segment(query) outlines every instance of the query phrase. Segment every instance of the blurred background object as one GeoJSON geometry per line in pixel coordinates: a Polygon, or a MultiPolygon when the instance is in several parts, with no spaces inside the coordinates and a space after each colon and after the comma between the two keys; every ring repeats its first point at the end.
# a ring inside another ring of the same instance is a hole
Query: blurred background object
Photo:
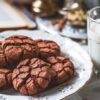
{"type": "Polygon", "coordinates": [[[64,6],[60,7],[57,8],[60,8],[56,11],[59,12],[54,14],[56,15],[49,17],[51,16],[45,16],[45,18],[44,18],[40,16],[36,17],[36,21],[39,28],[44,30],[52,34],[58,34],[64,37],[67,37],[75,39],[85,39],[87,38],[86,29],[86,22],[87,24],[86,18],[86,14],[87,8],[84,2],[80,0],[64,0],[63,4],[62,5],[64,6]],[[48,27],[49,25],[49,29],[48,27]]]}
{"type": "Polygon", "coordinates": [[[86,8],[86,7],[84,7],[85,5],[84,5],[84,2],[82,0],[64,0],[64,4],[62,8],[63,13],[65,11],[66,12],[66,11],[74,10],[78,8],[83,8],[83,7],[86,8]],[[83,5],[84,5],[84,6],[83,5]]]}
{"type": "Polygon", "coordinates": [[[85,39],[87,38],[86,25],[87,24],[86,15],[87,10],[91,8],[91,7],[98,6],[100,4],[100,0],[5,0],[7,1],[13,5],[17,7],[17,9],[34,22],[36,22],[37,26],[37,30],[39,28],[44,30],[50,33],[56,33],[62,36],[67,37],[78,39],[85,39]],[[36,20],[39,19],[41,20],[36,20]],[[47,27],[49,26],[50,28],[47,27]]]}
{"type": "Polygon", "coordinates": [[[10,4],[9,3],[2,0],[0,2],[0,31],[8,30],[17,29],[32,29],[36,27],[36,24],[30,19],[26,16],[25,16],[21,10],[19,10],[14,6],[10,4]]]}
{"type": "Polygon", "coordinates": [[[64,10],[72,8],[72,9],[76,8],[80,6],[85,9],[89,9],[95,6],[96,6],[100,5],[100,0],[5,0],[11,2],[15,4],[23,7],[23,6],[27,8],[29,11],[33,12],[33,14],[42,16],[46,16],[49,15],[47,16],[54,15],[59,9],[63,9],[64,10]]]}
{"type": "Polygon", "coordinates": [[[69,21],[73,26],[82,27],[86,27],[86,15],[87,7],[83,1],[81,0],[65,0],[64,6],[63,7],[60,11],[60,13],[64,15],[64,19],[62,20],[69,21]]]}
{"type": "Polygon", "coordinates": [[[58,9],[59,9],[57,5],[57,0],[33,0],[32,4],[32,8],[33,14],[41,16],[42,17],[55,15],[53,14],[57,13],[58,9]]]}

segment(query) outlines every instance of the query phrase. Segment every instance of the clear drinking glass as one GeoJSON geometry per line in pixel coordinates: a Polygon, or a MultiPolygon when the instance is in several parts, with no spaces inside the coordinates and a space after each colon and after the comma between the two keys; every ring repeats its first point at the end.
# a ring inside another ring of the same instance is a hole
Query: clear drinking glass
{"type": "Polygon", "coordinates": [[[96,7],[94,8],[89,11],[88,12],[87,20],[88,22],[87,26],[88,34],[88,41],[89,53],[92,59],[94,64],[95,72],[98,73],[100,72],[100,7],[96,7]]]}

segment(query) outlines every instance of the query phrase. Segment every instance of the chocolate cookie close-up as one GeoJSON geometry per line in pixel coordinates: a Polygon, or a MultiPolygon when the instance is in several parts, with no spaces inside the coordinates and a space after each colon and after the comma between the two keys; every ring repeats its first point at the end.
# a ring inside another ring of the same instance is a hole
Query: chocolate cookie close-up
{"type": "Polygon", "coordinates": [[[13,85],[15,89],[16,90],[23,94],[28,95],[32,95],[40,92],[46,89],[48,86],[51,80],[51,75],[49,69],[50,71],[49,65],[45,62],[37,58],[34,58],[30,59],[26,59],[20,62],[16,69],[14,69],[12,77],[13,85]]]}
{"type": "Polygon", "coordinates": [[[15,68],[16,66],[19,62],[20,61],[24,59],[29,58],[37,57],[38,55],[38,49],[36,45],[36,42],[30,38],[26,36],[18,35],[14,35],[12,36],[7,38],[3,41],[2,42],[1,47],[0,51],[1,49],[0,60],[0,66],[5,66],[3,67],[7,66],[5,67],[15,68]]]}
{"type": "Polygon", "coordinates": [[[47,57],[60,55],[60,49],[59,45],[55,42],[50,40],[37,40],[37,45],[39,49],[39,57],[43,59],[46,59],[47,57]]]}
{"type": "Polygon", "coordinates": [[[55,85],[56,84],[60,84],[66,81],[67,81],[73,76],[74,72],[74,66],[70,59],[64,57],[58,56],[57,57],[53,56],[48,58],[47,57],[47,62],[51,64],[51,68],[55,71],[56,75],[52,78],[51,84],[55,85]]]}
{"type": "Polygon", "coordinates": [[[11,70],[4,68],[0,68],[0,89],[5,89],[10,88],[10,87],[12,83],[12,70],[11,70]]]}

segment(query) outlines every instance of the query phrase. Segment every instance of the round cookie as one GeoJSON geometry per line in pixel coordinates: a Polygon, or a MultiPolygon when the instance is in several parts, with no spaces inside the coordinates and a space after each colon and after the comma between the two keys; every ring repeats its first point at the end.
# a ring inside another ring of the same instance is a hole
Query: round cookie
{"type": "Polygon", "coordinates": [[[60,55],[60,48],[58,44],[56,42],[48,40],[37,40],[37,45],[39,49],[39,57],[45,60],[47,57],[60,55]]]}
{"type": "Polygon", "coordinates": [[[6,89],[10,87],[12,83],[12,71],[8,69],[2,68],[0,68],[0,89],[6,89]]]}
{"type": "Polygon", "coordinates": [[[7,66],[5,67],[9,66],[11,68],[15,67],[19,62],[19,61],[23,60],[27,58],[31,58],[39,56],[38,55],[38,49],[36,45],[36,42],[30,38],[26,36],[19,35],[15,35],[10,37],[9,37],[5,39],[2,43],[1,48],[3,53],[1,57],[0,55],[0,66],[7,66]],[[3,58],[3,62],[2,60],[3,58]]]}
{"type": "Polygon", "coordinates": [[[51,84],[53,85],[58,84],[60,84],[68,80],[73,76],[74,72],[74,68],[73,64],[70,59],[64,57],[58,56],[57,57],[53,56],[51,58],[50,56],[47,60],[47,62],[51,64],[51,68],[55,71],[56,75],[52,78],[51,84]]]}
{"type": "Polygon", "coordinates": [[[12,82],[15,89],[16,90],[25,95],[32,95],[40,92],[46,89],[48,86],[51,80],[51,75],[49,69],[50,71],[49,65],[45,62],[37,58],[33,58],[31,59],[26,59],[20,62],[16,69],[14,69],[12,76],[12,82]]]}

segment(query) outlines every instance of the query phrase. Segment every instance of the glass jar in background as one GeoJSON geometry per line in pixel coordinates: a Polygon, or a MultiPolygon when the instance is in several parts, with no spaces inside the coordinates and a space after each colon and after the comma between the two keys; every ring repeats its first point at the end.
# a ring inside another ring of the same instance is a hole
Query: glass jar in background
{"type": "Polygon", "coordinates": [[[34,15],[37,15],[42,17],[51,16],[58,12],[58,8],[59,9],[57,5],[57,0],[33,0],[32,5],[32,10],[34,15]]]}
{"type": "Polygon", "coordinates": [[[87,8],[84,2],[82,1],[84,0],[64,0],[64,3],[62,4],[64,4],[61,10],[60,11],[61,14],[66,15],[69,10],[69,12],[72,11],[72,12],[78,9],[81,9],[85,11],[87,10],[87,8]]]}
{"type": "Polygon", "coordinates": [[[77,9],[80,5],[79,1],[77,0],[64,0],[64,5],[62,9],[62,11],[66,11],[64,12],[71,10],[77,9]]]}
{"type": "Polygon", "coordinates": [[[87,16],[88,20],[87,18],[88,22],[87,28],[88,32],[88,41],[89,53],[93,61],[95,70],[96,73],[100,72],[100,7],[96,7],[92,9],[88,12],[88,18],[87,16]]]}

